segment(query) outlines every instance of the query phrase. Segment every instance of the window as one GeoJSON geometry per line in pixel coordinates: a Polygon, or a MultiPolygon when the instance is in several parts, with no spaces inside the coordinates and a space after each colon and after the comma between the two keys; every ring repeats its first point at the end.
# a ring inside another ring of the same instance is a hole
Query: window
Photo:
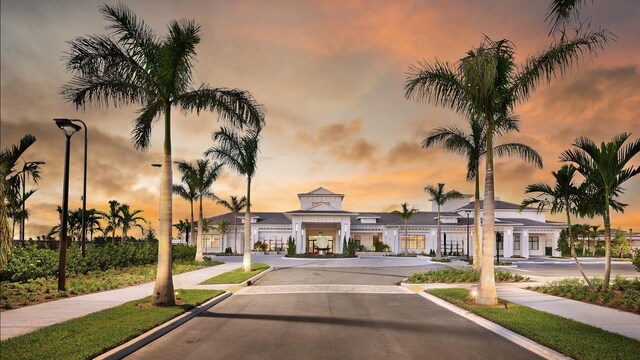
{"type": "Polygon", "coordinates": [[[353,236],[356,246],[356,247],[360,247],[361,243],[361,236],[359,235],[354,235],[354,238],[353,236]]]}
{"type": "Polygon", "coordinates": [[[514,250],[520,250],[520,236],[519,234],[515,234],[514,237],[514,250]]]}
{"type": "Polygon", "coordinates": [[[220,246],[220,235],[206,234],[204,236],[204,243],[206,248],[219,248],[220,246]]]}
{"type": "Polygon", "coordinates": [[[408,241],[408,248],[411,249],[424,249],[425,247],[425,235],[408,235],[407,239],[404,234],[401,237],[401,243],[400,247],[404,250],[405,246],[405,239],[409,240],[408,241]]]}
{"type": "Polygon", "coordinates": [[[530,236],[529,243],[529,250],[539,250],[539,237],[537,236],[530,236]]]}

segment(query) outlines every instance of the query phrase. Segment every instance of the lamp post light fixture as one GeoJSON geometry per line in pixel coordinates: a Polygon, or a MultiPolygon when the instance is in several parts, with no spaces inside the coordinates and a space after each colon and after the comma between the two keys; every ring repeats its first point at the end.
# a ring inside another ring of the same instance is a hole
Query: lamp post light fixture
{"type": "Polygon", "coordinates": [[[469,225],[470,227],[469,217],[471,212],[470,210],[466,210],[465,213],[466,213],[467,221],[466,225],[467,231],[467,260],[469,263],[470,259],[470,230],[469,225]]]}
{"type": "Polygon", "coordinates": [[[86,244],[86,201],[87,179],[87,154],[88,142],[87,127],[85,122],[79,119],[54,119],[56,123],[60,122],[67,123],[67,122],[72,123],[74,122],[81,123],[84,130],[84,160],[83,181],[82,210],[82,214],[81,247],[81,251],[82,257],[85,257],[86,251],[85,252],[86,244]]]}
{"type": "Polygon", "coordinates": [[[69,172],[70,142],[71,137],[75,132],[79,131],[82,127],[73,123],[68,119],[54,119],[56,124],[65,134],[66,138],[65,157],[62,206],[62,214],[60,235],[59,262],[58,287],[58,291],[65,291],[65,282],[66,278],[65,274],[66,268],[67,232],[68,204],[69,172]]]}

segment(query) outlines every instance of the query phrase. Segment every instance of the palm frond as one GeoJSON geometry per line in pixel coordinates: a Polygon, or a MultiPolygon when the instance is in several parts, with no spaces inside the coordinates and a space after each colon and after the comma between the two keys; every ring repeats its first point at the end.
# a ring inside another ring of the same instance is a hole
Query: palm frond
{"type": "Polygon", "coordinates": [[[262,106],[258,104],[250,93],[242,90],[225,88],[210,88],[203,84],[199,89],[191,91],[182,95],[176,99],[176,103],[183,109],[187,111],[195,111],[199,114],[203,110],[217,112],[221,120],[233,126],[242,128],[243,126],[260,127],[264,126],[264,110],[262,106]]]}
{"type": "Polygon", "coordinates": [[[508,143],[495,146],[493,150],[495,155],[499,157],[504,156],[517,156],[526,161],[540,168],[544,167],[543,166],[543,162],[541,157],[538,152],[531,147],[527,145],[518,143],[508,143]]]}
{"type": "Polygon", "coordinates": [[[131,134],[132,140],[136,149],[141,150],[149,149],[151,132],[153,123],[157,121],[159,116],[164,111],[164,105],[162,101],[152,101],[154,102],[147,103],[146,106],[139,111],[139,116],[134,121],[134,127],[131,134]]]}
{"type": "Polygon", "coordinates": [[[442,62],[437,59],[432,62],[424,61],[426,60],[418,61],[416,65],[410,66],[405,83],[405,98],[430,103],[434,105],[449,108],[460,113],[466,113],[470,110],[471,106],[468,100],[469,99],[460,75],[456,70],[453,65],[447,62],[442,62]]]}

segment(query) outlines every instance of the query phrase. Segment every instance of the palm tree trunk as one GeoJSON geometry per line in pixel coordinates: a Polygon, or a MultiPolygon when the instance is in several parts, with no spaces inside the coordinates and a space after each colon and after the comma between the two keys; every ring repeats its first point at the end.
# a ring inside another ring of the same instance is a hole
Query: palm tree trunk
{"type": "Polygon", "coordinates": [[[483,214],[482,262],[481,263],[479,287],[476,303],[482,305],[487,305],[492,306],[497,305],[497,292],[495,282],[494,266],[493,255],[495,251],[495,216],[493,158],[493,114],[485,114],[487,121],[487,143],[485,184],[483,214]]]}
{"type": "Polygon", "coordinates": [[[115,225],[112,231],[112,245],[115,246],[115,234],[116,230],[115,229],[115,225]]]}
{"type": "Polygon", "coordinates": [[[605,291],[609,288],[610,277],[611,267],[611,238],[610,223],[609,200],[608,190],[605,194],[604,224],[605,230],[605,269],[603,283],[603,287],[605,291]]]}
{"type": "Polygon", "coordinates": [[[436,259],[440,259],[442,258],[441,239],[441,232],[440,211],[440,206],[438,203],[437,220],[436,243],[436,259]]]}
{"type": "Polygon", "coordinates": [[[250,209],[251,205],[250,202],[251,182],[251,178],[247,178],[247,202],[245,215],[244,238],[244,246],[243,253],[244,251],[243,266],[243,271],[248,272],[252,271],[251,260],[251,241],[250,237],[251,233],[251,220],[250,209]]]}
{"type": "Polygon", "coordinates": [[[196,245],[196,250],[195,261],[203,261],[203,231],[204,233],[203,226],[203,216],[202,199],[202,195],[199,198],[199,217],[197,238],[196,245]]]}
{"type": "MultiPolygon", "coordinates": [[[[195,232],[194,234],[195,228],[193,225],[194,223],[194,213],[193,200],[190,200],[190,211],[191,217],[190,236],[190,241],[192,242],[194,241],[195,237],[195,232]]],[[[192,243],[189,243],[189,241],[187,241],[187,245],[192,245],[192,243]]]]}
{"type": "Polygon", "coordinates": [[[482,245],[481,230],[480,197],[479,166],[476,167],[475,189],[474,212],[474,236],[473,243],[474,249],[472,271],[476,272],[480,270],[480,266],[482,258],[482,245]]]}
{"type": "Polygon", "coordinates": [[[158,255],[158,260],[156,280],[152,298],[152,305],[162,305],[171,306],[175,305],[175,297],[172,279],[172,249],[171,238],[172,216],[172,168],[171,145],[171,107],[168,103],[165,108],[165,130],[164,149],[161,178],[161,201],[159,228],[158,255]]]}
{"type": "Polygon", "coordinates": [[[234,212],[233,214],[234,216],[234,255],[237,255],[237,216],[238,214],[234,212]]]}
{"type": "MultiPolygon", "coordinates": [[[[591,282],[586,275],[574,251],[573,253],[573,257],[575,262],[578,269],[585,281],[592,291],[595,291],[595,288],[591,282]]],[[[570,240],[572,235],[571,230],[571,224],[569,208],[569,203],[567,199],[565,202],[565,208],[567,209],[566,213],[567,217],[567,236],[570,240]]]]}
{"type": "Polygon", "coordinates": [[[407,256],[408,254],[408,220],[405,219],[404,221],[405,225],[405,244],[404,255],[407,256]]]}

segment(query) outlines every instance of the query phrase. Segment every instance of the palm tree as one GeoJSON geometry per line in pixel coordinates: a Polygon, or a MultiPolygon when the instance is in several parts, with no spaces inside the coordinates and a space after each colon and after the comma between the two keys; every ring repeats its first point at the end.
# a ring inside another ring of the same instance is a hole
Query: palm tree
{"type": "Polygon", "coordinates": [[[195,163],[183,162],[176,162],[179,170],[183,175],[182,181],[186,183],[191,183],[199,201],[199,210],[195,261],[203,261],[203,247],[204,231],[203,210],[202,206],[204,197],[213,198],[213,193],[211,187],[218,177],[221,171],[222,165],[217,163],[210,164],[209,159],[198,159],[195,163]]]}
{"type": "Polygon", "coordinates": [[[487,144],[485,183],[483,215],[483,254],[478,297],[475,302],[484,305],[497,305],[493,256],[495,246],[495,209],[494,188],[493,137],[497,119],[506,117],[515,106],[527,100],[532,92],[542,83],[549,83],[552,79],[563,75],[576,64],[578,59],[584,54],[594,54],[610,40],[609,35],[605,30],[584,35],[579,34],[570,39],[563,36],[558,42],[542,53],[526,60],[522,67],[515,64],[515,46],[508,40],[493,41],[487,36],[479,47],[468,52],[466,57],[460,60],[456,66],[437,60],[431,63],[424,61],[418,62],[417,66],[412,66],[405,85],[405,97],[428,102],[435,105],[449,108],[467,117],[477,114],[486,126],[487,144]]]}
{"type": "Polygon", "coordinates": [[[127,238],[128,232],[134,227],[138,227],[143,234],[145,228],[138,222],[147,223],[146,218],[137,215],[143,212],[143,210],[130,210],[130,206],[127,204],[122,204],[119,209],[119,215],[120,223],[122,227],[122,243],[125,243],[127,238]]]}
{"type": "Polygon", "coordinates": [[[95,209],[86,209],[86,227],[90,234],[90,241],[93,241],[93,236],[96,231],[100,231],[102,230],[100,222],[102,218],[99,212],[95,209]]]}
{"type": "Polygon", "coordinates": [[[244,233],[244,248],[243,271],[248,272],[252,271],[251,264],[251,242],[250,238],[251,230],[251,217],[250,213],[251,203],[251,182],[257,169],[257,165],[261,127],[250,127],[244,135],[240,135],[227,128],[223,127],[218,131],[213,134],[212,139],[217,144],[208,149],[205,154],[214,157],[221,161],[239,174],[246,176],[247,180],[247,190],[246,199],[244,233]]]}
{"type": "Polygon", "coordinates": [[[173,225],[180,233],[181,234],[185,234],[187,243],[189,242],[189,236],[190,230],[192,227],[188,219],[183,220],[179,220],[179,222],[178,223],[173,225]]]}
{"type": "MultiPolygon", "coordinates": [[[[422,141],[422,147],[426,149],[431,147],[440,146],[448,151],[462,155],[467,158],[467,181],[475,181],[474,206],[474,239],[473,271],[479,271],[482,253],[481,243],[480,188],[480,160],[486,153],[486,128],[477,117],[468,117],[469,132],[452,125],[435,129],[422,141]]],[[[532,148],[526,145],[518,143],[509,143],[500,145],[494,147],[494,151],[497,156],[508,155],[516,155],[542,169],[542,160],[539,154],[532,148]]],[[[514,117],[509,117],[497,122],[498,128],[495,135],[501,135],[513,131],[519,131],[518,120],[514,117]]]]}
{"type": "Polygon", "coordinates": [[[152,126],[159,117],[164,116],[164,138],[161,180],[161,196],[157,276],[152,298],[153,305],[175,305],[175,296],[173,288],[171,261],[172,189],[171,109],[176,107],[186,112],[216,111],[221,120],[238,127],[246,125],[261,126],[264,120],[262,109],[248,92],[229,88],[213,88],[203,85],[193,88],[192,63],[196,56],[195,48],[200,42],[200,27],[192,21],[170,21],[167,36],[158,37],[152,29],[123,4],[115,6],[103,5],[100,11],[110,23],[111,36],[95,35],[76,38],[70,42],[71,49],[67,59],[67,69],[75,75],[72,81],[62,89],[63,95],[78,108],[83,108],[89,103],[99,106],[107,104],[110,100],[115,106],[137,104],[142,105],[132,133],[132,138],[136,148],[143,150],[149,148],[152,126]]]}
{"type": "Polygon", "coordinates": [[[526,194],[536,193],[539,195],[523,200],[520,210],[536,203],[538,212],[542,212],[545,208],[550,207],[551,214],[565,213],[567,221],[567,236],[570,246],[571,257],[573,257],[577,267],[584,279],[591,289],[595,289],[593,285],[586,275],[576,255],[574,240],[574,230],[571,224],[571,214],[575,215],[579,214],[579,207],[582,200],[583,190],[574,184],[574,176],[577,170],[573,165],[563,165],[560,170],[556,172],[551,172],[556,181],[553,188],[547,184],[541,183],[536,183],[526,186],[525,191],[526,194]]]}
{"type": "Polygon", "coordinates": [[[414,207],[409,210],[408,205],[405,201],[405,203],[401,204],[402,211],[395,210],[391,213],[401,218],[404,222],[405,238],[404,255],[407,256],[408,254],[408,222],[410,218],[414,215],[420,211],[414,207]]]}
{"type": "MultiPolygon", "coordinates": [[[[184,173],[180,167],[178,168],[182,173],[182,180],[184,184],[178,185],[174,184],[172,187],[172,192],[186,200],[190,202],[190,207],[191,223],[194,223],[194,203],[197,198],[197,192],[195,188],[194,181],[193,177],[188,174],[184,173]]],[[[194,242],[195,236],[195,227],[190,226],[190,237],[188,234],[186,238],[188,245],[189,243],[189,239],[194,242]]],[[[177,161],[176,164],[180,164],[177,161]]]]}
{"type": "Polygon", "coordinates": [[[592,241],[592,243],[590,247],[592,257],[595,257],[595,254],[597,239],[601,233],[599,229],[600,225],[592,225],[589,232],[589,235],[592,241]]]}
{"type": "Polygon", "coordinates": [[[223,245],[223,250],[225,250],[224,242],[226,233],[228,232],[231,223],[223,219],[219,221],[214,225],[215,232],[216,230],[221,236],[221,242],[223,245]]]}
{"type": "Polygon", "coordinates": [[[438,183],[437,186],[429,185],[423,188],[431,196],[431,200],[437,204],[437,229],[436,252],[436,259],[441,259],[442,255],[441,246],[441,218],[441,205],[445,204],[448,200],[459,199],[463,197],[461,193],[455,190],[451,190],[446,192],[444,190],[445,183],[438,183]]]}
{"type": "Polygon", "coordinates": [[[230,200],[228,203],[226,200],[220,199],[217,202],[218,204],[223,206],[227,209],[233,214],[234,220],[233,226],[234,228],[234,254],[237,254],[237,219],[238,215],[245,207],[247,203],[246,197],[244,196],[238,200],[237,196],[230,196],[230,200]]]}
{"type": "Polygon", "coordinates": [[[584,212],[590,216],[599,215],[603,216],[605,237],[605,272],[603,282],[604,288],[608,290],[611,268],[611,227],[610,208],[622,212],[627,205],[620,203],[615,200],[624,191],[622,187],[623,183],[640,173],[640,167],[626,166],[636,154],[640,153],[640,138],[625,145],[626,140],[630,137],[630,133],[621,133],[613,138],[609,143],[602,142],[599,148],[591,139],[580,137],[573,143],[574,149],[564,150],[561,156],[561,160],[576,163],[578,172],[585,178],[589,192],[590,198],[586,203],[584,212]]]}
{"type": "Polygon", "coordinates": [[[119,216],[120,208],[121,204],[116,200],[111,200],[108,202],[109,206],[108,212],[97,211],[106,221],[105,229],[111,231],[112,233],[111,239],[112,245],[115,245],[115,235],[116,231],[121,225],[119,216]]]}

